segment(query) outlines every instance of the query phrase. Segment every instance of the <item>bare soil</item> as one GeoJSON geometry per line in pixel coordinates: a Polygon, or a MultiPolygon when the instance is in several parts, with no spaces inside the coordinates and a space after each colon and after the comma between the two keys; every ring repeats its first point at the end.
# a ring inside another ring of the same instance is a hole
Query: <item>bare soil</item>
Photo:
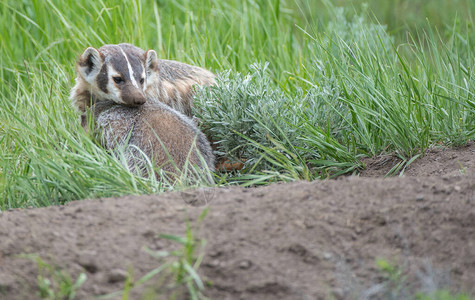
{"type": "MultiPolygon", "coordinates": [[[[209,210],[199,229],[194,230],[195,237],[206,240],[206,249],[199,273],[207,284],[204,294],[212,299],[347,299],[375,295],[385,281],[384,272],[378,270],[375,260],[382,257],[402,268],[406,286],[420,290],[447,286],[454,290],[475,294],[475,165],[475,142],[456,149],[433,149],[406,169],[404,177],[389,178],[345,177],[333,180],[279,184],[256,188],[232,187],[169,193],[158,195],[75,201],[64,206],[10,211],[0,213],[0,299],[38,299],[38,264],[20,255],[34,253],[50,264],[68,272],[74,280],[82,271],[88,278],[78,292],[77,299],[89,299],[121,289],[129,272],[136,279],[163,263],[145,252],[144,247],[154,250],[180,249],[176,242],[158,236],[162,233],[185,236],[187,220],[193,225],[206,206],[209,210]]],[[[361,176],[382,177],[394,164],[392,158],[378,158],[365,161],[367,168],[361,176]]],[[[132,300],[145,293],[145,288],[135,288],[132,300]]],[[[153,280],[156,289],[159,281],[153,280]]],[[[168,298],[166,290],[163,299],[168,298]]]]}
{"type": "MultiPolygon", "coordinates": [[[[472,141],[462,146],[454,148],[448,148],[441,146],[437,146],[433,147],[422,156],[412,163],[408,168],[404,170],[403,175],[407,176],[418,177],[435,176],[439,177],[444,176],[455,176],[465,169],[469,169],[474,170],[475,166],[475,142],[472,141]]],[[[363,160],[366,166],[359,176],[366,177],[383,177],[398,163],[402,161],[394,155],[381,155],[373,158],[368,158],[363,160]]]]}

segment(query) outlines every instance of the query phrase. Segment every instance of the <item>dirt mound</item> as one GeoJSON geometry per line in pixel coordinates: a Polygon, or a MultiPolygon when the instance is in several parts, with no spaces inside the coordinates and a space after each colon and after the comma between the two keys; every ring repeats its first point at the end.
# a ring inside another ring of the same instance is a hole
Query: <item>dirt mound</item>
{"type": "MultiPolygon", "coordinates": [[[[454,148],[449,148],[440,146],[436,146],[426,151],[423,156],[419,158],[409,165],[404,171],[404,176],[452,176],[460,175],[461,171],[468,169],[475,170],[475,142],[472,141],[462,146],[454,148]]],[[[372,158],[368,158],[363,160],[366,166],[365,170],[361,172],[360,176],[365,177],[384,177],[396,164],[403,162],[394,155],[382,155],[372,158]]],[[[400,171],[404,170],[404,165],[401,165],[400,171]]]]}
{"type": "MultiPolygon", "coordinates": [[[[113,292],[123,287],[127,272],[132,269],[135,280],[161,264],[144,250],[144,246],[154,250],[177,249],[177,243],[157,236],[162,233],[184,236],[188,220],[194,223],[205,208],[186,205],[183,200],[196,203],[209,202],[209,211],[196,235],[207,240],[206,252],[199,272],[208,284],[205,294],[212,299],[327,299],[332,295],[343,299],[364,294],[369,295],[381,288],[382,274],[376,267],[375,258],[384,258],[404,267],[408,282],[418,282],[414,288],[423,289],[431,285],[450,282],[452,288],[475,293],[475,173],[468,167],[463,175],[457,163],[455,168],[444,171],[451,176],[439,177],[406,177],[385,179],[348,177],[335,180],[278,184],[254,189],[235,187],[162,194],[158,196],[128,196],[123,198],[76,201],[65,206],[3,212],[0,217],[0,299],[32,299],[38,288],[38,265],[18,254],[35,253],[49,263],[59,266],[75,278],[83,271],[89,277],[77,294],[77,299],[90,299],[94,296],[113,292]]],[[[473,143],[457,153],[473,165],[475,156],[473,143]]]]}

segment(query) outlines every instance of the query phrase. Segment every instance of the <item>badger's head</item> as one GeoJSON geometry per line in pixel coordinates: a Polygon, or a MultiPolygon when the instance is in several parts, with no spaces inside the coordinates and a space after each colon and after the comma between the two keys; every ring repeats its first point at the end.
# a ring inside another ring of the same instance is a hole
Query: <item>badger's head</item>
{"type": "Polygon", "coordinates": [[[153,54],[129,44],[121,44],[117,45],[105,45],[98,49],[90,47],[86,49],[82,55],[80,55],[77,65],[77,71],[78,75],[77,82],[71,93],[71,98],[81,111],[90,105],[82,99],[78,99],[84,94],[94,101],[112,100],[116,103],[131,106],[140,106],[146,102],[146,97],[144,93],[145,77],[146,76],[145,63],[148,55],[152,55],[156,60],[156,53],[152,50],[153,54]]]}

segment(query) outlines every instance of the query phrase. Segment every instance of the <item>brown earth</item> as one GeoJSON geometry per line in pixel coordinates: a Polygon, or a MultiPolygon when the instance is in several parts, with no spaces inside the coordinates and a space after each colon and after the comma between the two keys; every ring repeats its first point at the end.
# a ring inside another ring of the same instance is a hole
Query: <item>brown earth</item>
{"type": "MultiPolygon", "coordinates": [[[[449,176],[460,175],[460,171],[466,169],[474,170],[475,166],[475,142],[472,141],[462,146],[454,148],[447,148],[439,146],[433,147],[422,156],[414,162],[404,171],[403,175],[416,177],[419,176],[423,177],[428,176],[449,176]]],[[[368,158],[363,160],[366,166],[359,176],[366,177],[383,177],[398,163],[402,160],[393,155],[381,155],[373,158],[368,158]]]]}
{"type": "MultiPolygon", "coordinates": [[[[204,209],[200,204],[207,203],[208,213],[199,229],[192,232],[207,243],[199,273],[208,286],[203,293],[212,299],[353,299],[390,299],[384,284],[393,284],[393,294],[399,281],[388,282],[374,260],[382,257],[400,267],[405,287],[393,299],[406,298],[413,289],[427,291],[448,286],[453,290],[475,294],[475,155],[475,142],[463,147],[446,150],[433,149],[406,169],[405,176],[387,179],[348,177],[332,180],[278,184],[257,188],[233,187],[170,193],[155,196],[128,196],[120,198],[76,201],[64,206],[11,211],[0,213],[0,299],[38,299],[37,263],[20,255],[34,253],[50,264],[68,272],[75,281],[79,273],[85,273],[88,278],[77,294],[77,299],[89,299],[121,289],[130,270],[136,279],[163,263],[144,251],[144,247],[154,250],[180,249],[176,242],[157,236],[162,233],[185,236],[187,219],[193,225],[204,209]]],[[[369,168],[361,173],[365,176],[382,176],[395,164],[392,158],[380,158],[365,161],[369,168]]],[[[130,299],[139,299],[145,289],[136,287],[130,299]]],[[[165,291],[161,299],[167,299],[170,291],[165,291]]],[[[157,288],[159,280],[151,280],[157,288]]],[[[185,293],[177,298],[187,298],[185,293]]]]}

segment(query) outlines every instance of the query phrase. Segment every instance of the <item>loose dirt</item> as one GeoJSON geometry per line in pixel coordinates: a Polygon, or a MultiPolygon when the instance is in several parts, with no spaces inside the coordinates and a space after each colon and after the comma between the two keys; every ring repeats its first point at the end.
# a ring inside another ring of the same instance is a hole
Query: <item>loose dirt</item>
{"type": "MultiPolygon", "coordinates": [[[[435,176],[439,177],[446,176],[453,176],[460,175],[462,170],[469,169],[474,170],[475,166],[475,142],[472,141],[462,146],[454,148],[447,148],[440,146],[433,147],[412,163],[405,170],[403,165],[399,171],[403,171],[403,175],[417,177],[435,176]]],[[[381,155],[376,157],[364,159],[366,167],[359,175],[363,177],[383,177],[397,164],[402,160],[393,155],[381,155]]]]}
{"type": "MultiPolygon", "coordinates": [[[[169,193],[156,196],[128,196],[120,198],[76,201],[60,207],[7,211],[0,214],[0,299],[38,299],[38,263],[21,255],[34,253],[53,266],[69,273],[74,281],[81,272],[88,278],[76,295],[76,299],[90,299],[122,289],[129,273],[136,279],[164,263],[143,250],[180,250],[179,243],[158,236],[163,233],[185,237],[188,220],[193,227],[206,207],[208,212],[200,227],[193,229],[194,237],[207,241],[203,260],[198,271],[207,286],[203,294],[212,299],[320,299],[381,298],[385,283],[395,285],[401,281],[410,289],[429,290],[435,286],[475,294],[475,143],[456,149],[432,150],[407,168],[404,177],[380,178],[345,177],[334,180],[278,184],[257,188],[232,187],[169,193]],[[383,272],[375,265],[379,257],[397,266],[402,272],[398,279],[388,283],[383,272]]],[[[365,161],[369,168],[361,173],[365,176],[380,176],[387,173],[391,159],[365,161]]],[[[133,289],[132,299],[139,299],[147,290],[141,287],[133,289]]],[[[156,290],[160,280],[151,280],[156,290]]],[[[167,299],[169,292],[165,290],[161,299],[167,299]]],[[[186,292],[177,298],[186,298],[186,292]]],[[[399,295],[405,297],[402,290],[399,295]]]]}

